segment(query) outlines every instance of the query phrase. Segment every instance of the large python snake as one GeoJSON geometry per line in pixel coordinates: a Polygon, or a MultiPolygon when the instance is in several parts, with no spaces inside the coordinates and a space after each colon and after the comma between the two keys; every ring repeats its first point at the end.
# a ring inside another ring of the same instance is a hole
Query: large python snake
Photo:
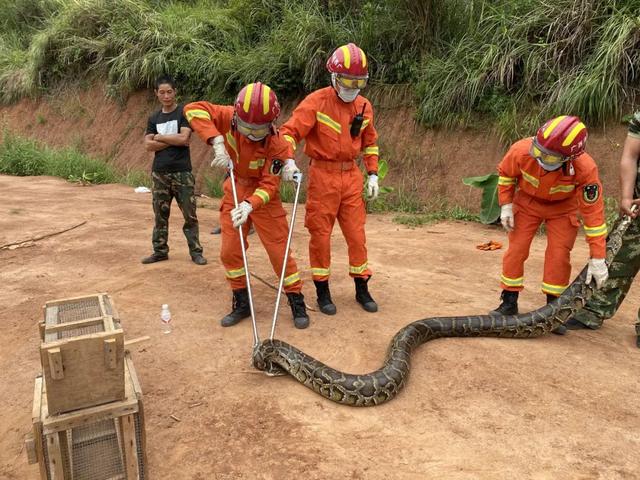
{"type": "MultiPolygon", "coordinates": [[[[275,339],[264,340],[255,347],[253,353],[253,365],[269,375],[282,375],[289,374],[305,386],[331,401],[352,406],[372,406],[381,404],[393,399],[405,385],[410,369],[410,362],[413,349],[428,341],[443,337],[494,337],[527,338],[542,336],[562,324],[578,310],[582,308],[594,290],[593,281],[590,285],[585,283],[587,267],[585,267],[563,294],[554,301],[534,311],[517,315],[488,315],[427,318],[413,322],[404,327],[393,337],[383,366],[378,370],[365,374],[349,374],[336,370],[313,358],[288,343],[275,339]]],[[[608,266],[621,247],[624,233],[633,219],[625,215],[616,224],[608,237],[606,262],[608,266]]]]}

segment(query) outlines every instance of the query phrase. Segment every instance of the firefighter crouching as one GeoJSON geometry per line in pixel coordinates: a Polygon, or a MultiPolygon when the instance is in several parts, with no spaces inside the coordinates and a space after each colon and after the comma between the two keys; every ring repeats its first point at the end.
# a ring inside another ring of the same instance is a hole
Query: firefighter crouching
{"type": "MultiPolygon", "coordinates": [[[[598,288],[607,280],[608,270],[605,261],[607,228],[605,220],[602,186],[595,161],[584,150],[588,132],[586,126],[575,116],[559,116],[548,121],[539,129],[535,137],[523,139],[513,144],[498,166],[499,178],[498,194],[501,207],[501,221],[508,234],[509,246],[503,258],[501,281],[502,293],[500,306],[491,313],[513,315],[518,313],[517,301],[519,292],[524,288],[524,263],[528,256],[531,243],[540,223],[545,223],[547,239],[545,255],[542,291],[547,295],[547,304],[560,295],[569,285],[571,271],[570,254],[575,242],[579,225],[577,214],[582,215],[586,238],[590,251],[588,266],[587,281],[595,280],[598,288]]],[[[564,334],[567,328],[563,325],[553,331],[558,334],[564,334]]]]}
{"type": "MultiPolygon", "coordinates": [[[[277,275],[281,273],[288,233],[286,214],[279,196],[280,174],[289,152],[289,145],[276,130],[274,122],[281,111],[276,95],[268,86],[258,82],[245,86],[238,95],[234,106],[215,105],[205,101],[187,104],[184,109],[185,115],[192,128],[202,140],[213,147],[214,156],[211,166],[225,168],[232,160],[234,170],[239,206],[235,208],[230,177],[223,184],[224,194],[220,208],[221,242],[221,258],[227,279],[233,291],[232,311],[221,320],[221,325],[225,327],[234,325],[251,314],[241,246],[236,228],[241,228],[247,247],[247,234],[252,223],[255,228],[277,275]]],[[[301,291],[302,283],[294,257],[289,253],[285,275],[284,288],[292,311],[295,328],[305,328],[310,324],[301,291]]]]}

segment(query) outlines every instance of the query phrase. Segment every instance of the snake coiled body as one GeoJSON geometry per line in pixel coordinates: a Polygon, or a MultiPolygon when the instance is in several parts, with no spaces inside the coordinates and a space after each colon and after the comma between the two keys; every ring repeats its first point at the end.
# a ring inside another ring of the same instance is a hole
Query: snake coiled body
{"type": "MultiPolygon", "coordinates": [[[[378,370],[364,374],[348,374],[332,368],[306,354],[290,344],[276,339],[262,341],[253,351],[253,365],[271,375],[289,374],[304,385],[324,397],[335,402],[353,406],[372,406],[381,404],[394,398],[404,386],[408,377],[412,352],[415,348],[431,340],[443,337],[494,337],[529,338],[544,335],[563,323],[578,310],[582,308],[592,293],[594,287],[585,283],[587,270],[586,266],[558,299],[532,312],[516,315],[488,315],[427,318],[413,322],[402,328],[392,339],[383,366],[378,370]]],[[[622,246],[622,238],[631,221],[631,217],[625,216],[616,225],[609,236],[607,244],[607,266],[622,246]]]]}

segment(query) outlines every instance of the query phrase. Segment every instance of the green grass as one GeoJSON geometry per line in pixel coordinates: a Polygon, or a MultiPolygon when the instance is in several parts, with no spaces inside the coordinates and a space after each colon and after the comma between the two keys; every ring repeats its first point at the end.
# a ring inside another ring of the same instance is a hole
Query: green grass
{"type": "MultiPolygon", "coordinates": [[[[134,179],[138,181],[144,181],[144,174],[140,172],[136,173],[130,172],[124,175],[120,175],[102,159],[90,157],[74,148],[54,149],[43,146],[35,141],[23,138],[7,131],[3,131],[3,140],[0,144],[0,174],[23,176],[47,175],[60,177],[68,180],[85,184],[125,183],[129,184],[134,179]]],[[[146,180],[147,186],[150,181],[146,180]]]]}
{"type": "Polygon", "coordinates": [[[439,210],[423,213],[417,213],[401,214],[394,217],[393,222],[411,227],[416,227],[420,226],[448,220],[457,220],[479,222],[479,218],[478,215],[474,214],[463,208],[457,206],[439,210]]]}
{"type": "Polygon", "coordinates": [[[224,194],[222,184],[224,180],[224,174],[219,174],[212,177],[208,176],[204,176],[205,186],[205,193],[209,196],[215,198],[222,198],[224,194]]]}
{"type": "Polygon", "coordinates": [[[486,128],[486,116],[493,120],[496,131],[505,142],[531,133],[545,118],[561,113],[578,114],[591,125],[619,119],[636,99],[640,67],[639,0],[590,1],[560,0],[427,0],[351,1],[343,0],[199,0],[160,2],[156,0],[0,0],[0,101],[8,102],[50,91],[61,84],[106,79],[109,93],[121,99],[136,89],[148,88],[158,75],[169,72],[178,78],[184,99],[205,98],[215,101],[230,101],[244,83],[260,80],[271,85],[282,98],[292,98],[329,83],[324,63],[334,47],[354,40],[369,54],[371,94],[378,105],[400,91],[403,105],[414,103],[419,120],[428,126],[460,126],[486,128]]]}

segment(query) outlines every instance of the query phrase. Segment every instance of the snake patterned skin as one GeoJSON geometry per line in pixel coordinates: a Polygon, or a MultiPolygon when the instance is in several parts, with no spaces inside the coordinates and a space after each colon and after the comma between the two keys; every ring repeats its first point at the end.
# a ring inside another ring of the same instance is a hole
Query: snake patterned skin
{"type": "MultiPolygon", "coordinates": [[[[589,285],[585,283],[587,267],[585,267],[563,294],[554,301],[532,312],[516,315],[488,315],[426,318],[409,324],[401,329],[392,339],[384,364],[380,369],[366,374],[349,374],[336,370],[313,358],[288,343],[276,339],[263,341],[254,348],[253,365],[269,375],[282,375],[289,374],[305,386],[331,401],[352,406],[376,406],[393,399],[405,385],[409,374],[412,351],[425,342],[442,337],[492,337],[529,338],[544,335],[563,323],[578,310],[582,308],[592,293],[594,281],[589,285]]],[[[621,247],[624,233],[632,220],[630,216],[624,216],[617,222],[607,240],[607,266],[621,247]]]]}

